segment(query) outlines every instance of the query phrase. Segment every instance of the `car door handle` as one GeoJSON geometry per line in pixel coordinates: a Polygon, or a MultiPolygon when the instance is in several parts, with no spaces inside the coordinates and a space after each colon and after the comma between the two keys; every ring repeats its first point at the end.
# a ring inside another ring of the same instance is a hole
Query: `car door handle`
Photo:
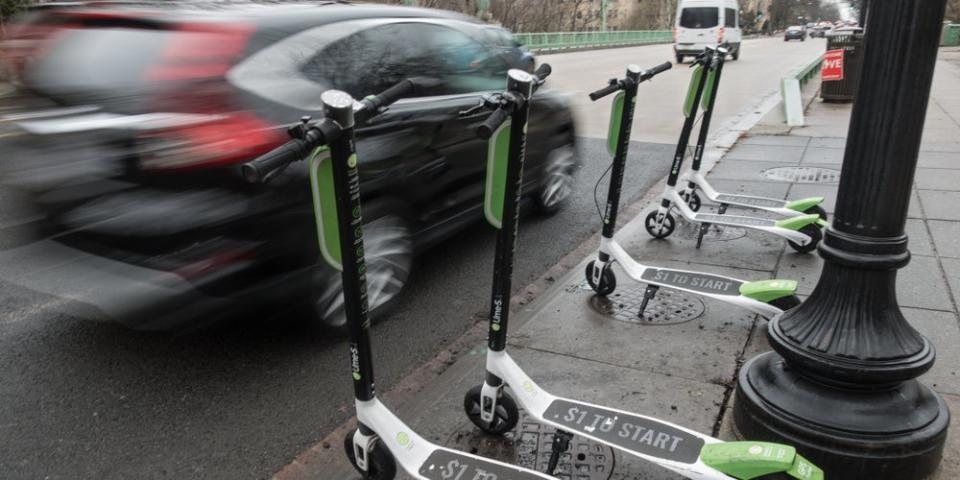
{"type": "Polygon", "coordinates": [[[430,160],[426,163],[416,168],[411,172],[411,176],[418,177],[435,178],[446,172],[449,168],[449,164],[445,157],[437,157],[430,160]]]}

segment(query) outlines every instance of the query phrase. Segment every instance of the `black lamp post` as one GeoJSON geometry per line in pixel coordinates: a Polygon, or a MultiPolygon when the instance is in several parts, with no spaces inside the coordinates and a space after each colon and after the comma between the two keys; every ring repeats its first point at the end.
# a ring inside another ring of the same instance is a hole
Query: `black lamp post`
{"type": "Polygon", "coordinates": [[[794,444],[833,479],[921,479],[933,472],[940,460],[949,421],[949,411],[939,395],[915,379],[932,367],[935,357],[933,345],[906,322],[896,300],[896,274],[910,259],[904,228],[936,58],[945,0],[885,0],[871,3],[866,32],[862,76],[852,114],[834,219],[819,250],[825,262],[818,285],[806,302],[770,321],[767,334],[774,351],[753,358],[740,370],[734,417],[738,432],[748,438],[776,440],[794,444]]]}

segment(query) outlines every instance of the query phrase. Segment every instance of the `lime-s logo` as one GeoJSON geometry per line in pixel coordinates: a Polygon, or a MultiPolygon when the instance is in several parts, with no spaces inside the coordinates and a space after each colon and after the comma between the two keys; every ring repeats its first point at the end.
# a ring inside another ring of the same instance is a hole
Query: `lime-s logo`
{"type": "Polygon", "coordinates": [[[404,432],[399,432],[396,437],[398,443],[402,446],[406,446],[410,443],[410,439],[408,434],[404,432]]]}
{"type": "Polygon", "coordinates": [[[357,156],[354,152],[348,159],[347,164],[349,168],[353,168],[357,166],[357,156]]]}
{"type": "Polygon", "coordinates": [[[359,354],[358,349],[356,344],[351,344],[350,347],[352,376],[355,381],[360,381],[361,379],[359,360],[359,354]]]}

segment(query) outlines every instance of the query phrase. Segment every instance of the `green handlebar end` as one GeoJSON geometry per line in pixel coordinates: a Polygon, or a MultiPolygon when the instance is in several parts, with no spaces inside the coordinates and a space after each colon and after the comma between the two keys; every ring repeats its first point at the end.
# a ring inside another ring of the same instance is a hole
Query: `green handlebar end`
{"type": "Polygon", "coordinates": [[[771,279],[743,283],[739,289],[740,294],[744,296],[761,302],[768,303],[774,300],[795,294],[798,286],[798,282],[794,280],[771,279]]]}
{"type": "Polygon", "coordinates": [[[723,473],[739,480],[749,480],[776,473],[783,473],[799,480],[824,480],[823,471],[797,453],[794,447],[774,443],[744,441],[739,442],[714,443],[705,445],[701,451],[700,460],[705,464],[723,473]]]}

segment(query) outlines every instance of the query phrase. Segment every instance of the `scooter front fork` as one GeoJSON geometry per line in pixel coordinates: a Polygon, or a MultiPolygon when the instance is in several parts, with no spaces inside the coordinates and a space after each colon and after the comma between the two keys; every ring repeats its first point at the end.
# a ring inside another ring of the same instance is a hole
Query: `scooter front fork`
{"type": "Polygon", "coordinates": [[[361,425],[355,432],[353,436],[353,449],[357,467],[364,472],[368,472],[368,454],[373,448],[378,439],[377,435],[373,432],[367,433],[363,432],[367,429],[361,425]]]}
{"type": "Polygon", "coordinates": [[[495,386],[491,385],[488,381],[485,381],[482,387],[481,392],[480,404],[481,410],[480,414],[481,420],[491,425],[495,419],[495,414],[497,402],[502,386],[502,384],[495,386]]]}

